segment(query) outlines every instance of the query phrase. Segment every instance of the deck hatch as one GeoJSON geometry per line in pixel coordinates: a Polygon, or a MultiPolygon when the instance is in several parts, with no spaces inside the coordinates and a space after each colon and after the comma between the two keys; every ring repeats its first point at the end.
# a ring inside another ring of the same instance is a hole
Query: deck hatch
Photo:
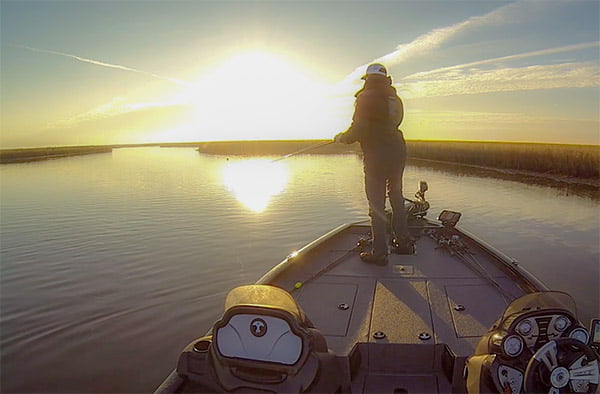
{"type": "Polygon", "coordinates": [[[349,322],[352,315],[358,285],[352,284],[312,283],[303,286],[301,294],[297,297],[297,301],[300,305],[306,314],[323,335],[330,336],[345,336],[348,331],[349,322]],[[342,304],[346,304],[349,308],[338,308],[342,304]]]}
{"type": "Polygon", "coordinates": [[[486,333],[495,320],[499,318],[497,311],[505,308],[507,304],[497,291],[490,285],[485,285],[480,285],[445,286],[448,302],[448,306],[452,315],[452,319],[457,337],[461,338],[472,337],[480,337],[486,333]],[[457,304],[464,306],[464,310],[458,310],[454,308],[457,304]]]}
{"type": "Polygon", "coordinates": [[[425,281],[399,279],[377,281],[371,323],[371,330],[369,336],[371,342],[377,342],[372,335],[377,331],[385,332],[387,340],[391,343],[414,344],[420,344],[424,343],[419,338],[419,334],[425,332],[433,336],[430,306],[425,281]]]}

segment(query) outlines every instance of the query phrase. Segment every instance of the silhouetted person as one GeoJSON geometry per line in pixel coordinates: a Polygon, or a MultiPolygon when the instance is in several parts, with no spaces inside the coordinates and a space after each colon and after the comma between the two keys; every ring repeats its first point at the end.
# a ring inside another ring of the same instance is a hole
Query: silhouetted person
{"type": "Polygon", "coordinates": [[[385,67],[377,62],[368,66],[366,73],[362,78],[365,82],[363,88],[356,93],[355,107],[351,125],[347,131],[337,134],[333,141],[349,144],[358,141],[362,149],[365,180],[365,190],[369,205],[373,242],[371,251],[359,254],[364,262],[386,265],[388,261],[387,256],[386,228],[387,222],[385,211],[386,191],[393,211],[392,228],[392,247],[396,253],[409,254],[414,253],[414,247],[408,231],[402,188],[402,180],[406,159],[406,144],[402,133],[399,128],[404,116],[402,100],[398,97],[385,67]]]}

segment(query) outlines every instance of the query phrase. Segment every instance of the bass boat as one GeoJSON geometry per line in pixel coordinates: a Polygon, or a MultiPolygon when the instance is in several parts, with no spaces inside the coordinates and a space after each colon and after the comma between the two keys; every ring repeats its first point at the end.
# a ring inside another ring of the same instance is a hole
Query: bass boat
{"type": "Polygon", "coordinates": [[[419,190],[406,206],[415,249],[411,254],[390,254],[387,265],[368,264],[360,260],[359,252],[369,247],[370,224],[363,222],[343,225],[288,256],[254,284],[232,289],[226,297],[223,315],[205,335],[192,341],[181,353],[176,368],[155,392],[160,394],[184,392],[439,393],[489,392],[510,393],[593,393],[598,391],[599,377],[600,320],[594,318],[589,329],[578,320],[574,301],[568,294],[550,290],[514,260],[456,225],[462,214],[444,209],[436,220],[425,218],[430,205],[425,198],[427,183],[421,182],[419,190]]]}

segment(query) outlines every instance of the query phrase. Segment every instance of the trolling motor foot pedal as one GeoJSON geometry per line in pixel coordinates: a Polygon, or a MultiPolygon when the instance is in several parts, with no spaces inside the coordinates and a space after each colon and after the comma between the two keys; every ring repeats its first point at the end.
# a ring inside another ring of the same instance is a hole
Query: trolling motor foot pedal
{"type": "Polygon", "coordinates": [[[394,254],[406,255],[410,255],[415,254],[415,243],[412,239],[404,240],[400,240],[392,239],[391,245],[390,252],[394,254]]]}

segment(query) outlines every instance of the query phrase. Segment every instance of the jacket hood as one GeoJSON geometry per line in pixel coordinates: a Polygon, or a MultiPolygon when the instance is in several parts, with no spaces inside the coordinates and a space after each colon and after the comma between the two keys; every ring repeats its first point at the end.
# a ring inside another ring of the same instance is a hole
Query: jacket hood
{"type": "Polygon", "coordinates": [[[355,97],[366,91],[380,92],[383,94],[390,96],[396,96],[396,89],[391,84],[391,78],[387,77],[388,78],[368,78],[365,82],[362,88],[355,93],[355,97]]]}

